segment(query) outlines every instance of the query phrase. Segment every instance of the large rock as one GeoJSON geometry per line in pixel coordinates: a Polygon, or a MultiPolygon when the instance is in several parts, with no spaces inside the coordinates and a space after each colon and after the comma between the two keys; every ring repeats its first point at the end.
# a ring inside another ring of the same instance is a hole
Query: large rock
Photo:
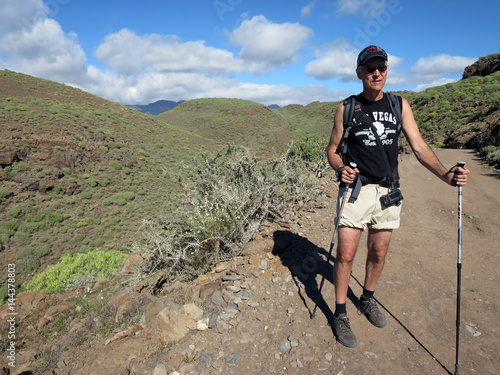
{"type": "Polygon", "coordinates": [[[262,239],[258,240],[254,240],[249,242],[243,247],[241,255],[244,256],[251,256],[253,255],[269,253],[273,251],[275,243],[272,239],[262,239]]]}
{"type": "Polygon", "coordinates": [[[465,68],[462,79],[470,78],[472,76],[479,76],[483,77],[491,74],[499,70],[500,70],[500,53],[496,53],[498,54],[494,54],[479,58],[475,63],[465,68]]]}
{"type": "Polygon", "coordinates": [[[185,315],[177,313],[169,306],[167,306],[160,311],[156,318],[157,330],[159,336],[164,342],[169,343],[177,341],[181,339],[188,334],[190,330],[197,330],[197,322],[193,319],[185,315]]]}

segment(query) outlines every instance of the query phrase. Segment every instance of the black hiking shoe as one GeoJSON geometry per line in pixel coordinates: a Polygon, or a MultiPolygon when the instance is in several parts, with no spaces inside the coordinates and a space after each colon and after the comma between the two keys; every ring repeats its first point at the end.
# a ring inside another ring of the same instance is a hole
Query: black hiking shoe
{"type": "Polygon", "coordinates": [[[333,328],[336,339],[339,343],[349,348],[353,348],[357,346],[357,340],[355,336],[350,327],[349,318],[348,320],[347,314],[341,314],[338,316],[333,316],[333,328]]]}
{"type": "Polygon", "coordinates": [[[366,316],[370,323],[379,328],[384,328],[387,324],[387,320],[386,318],[379,309],[377,304],[374,298],[368,298],[361,296],[358,307],[358,313],[366,316]]]}

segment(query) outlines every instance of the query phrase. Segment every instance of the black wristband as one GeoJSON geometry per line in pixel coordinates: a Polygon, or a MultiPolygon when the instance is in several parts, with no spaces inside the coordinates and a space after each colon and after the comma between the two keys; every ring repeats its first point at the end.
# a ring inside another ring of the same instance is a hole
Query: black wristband
{"type": "Polygon", "coordinates": [[[337,168],[335,174],[336,172],[337,179],[340,180],[342,171],[345,169],[345,166],[340,166],[342,167],[337,168]]]}

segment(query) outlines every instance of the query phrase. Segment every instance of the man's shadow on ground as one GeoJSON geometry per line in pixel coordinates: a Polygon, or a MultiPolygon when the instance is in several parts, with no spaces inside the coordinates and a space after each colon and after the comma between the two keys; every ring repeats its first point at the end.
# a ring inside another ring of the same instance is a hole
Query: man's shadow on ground
{"type": "MultiPolygon", "coordinates": [[[[325,315],[333,333],[333,312],[329,306],[335,306],[335,298],[333,297],[331,301],[325,301],[323,294],[323,289],[320,294],[321,281],[317,281],[318,274],[333,286],[333,265],[335,258],[333,252],[335,249],[327,250],[314,244],[306,238],[288,231],[276,231],[273,235],[274,244],[273,254],[279,256],[283,265],[289,269],[299,291],[299,295],[309,312],[311,318],[314,318],[317,308],[325,315]],[[306,294],[309,300],[306,299],[302,291],[306,294]],[[329,256],[330,250],[332,254],[329,256]]],[[[377,300],[380,307],[384,310],[418,343],[448,374],[453,375],[414,335],[405,325],[384,306],[381,302],[377,300]]],[[[349,286],[347,298],[357,307],[359,303],[359,299],[349,286]]],[[[355,276],[350,275],[361,288],[361,283],[355,276]]]]}
{"type": "MultiPolygon", "coordinates": [[[[327,302],[324,298],[322,290],[320,294],[320,281],[316,280],[318,275],[325,278],[325,284],[329,283],[333,286],[333,265],[335,258],[333,253],[327,263],[329,251],[314,244],[304,237],[292,233],[288,231],[276,231],[273,238],[275,245],[273,250],[273,254],[279,256],[283,265],[289,269],[299,291],[299,295],[312,318],[313,318],[317,308],[324,314],[330,325],[333,319],[333,312],[329,306],[335,306],[335,298],[327,302]],[[306,294],[309,300],[305,299],[306,294]]],[[[349,286],[347,298],[357,307],[360,300],[354,294],[349,286]]]]}

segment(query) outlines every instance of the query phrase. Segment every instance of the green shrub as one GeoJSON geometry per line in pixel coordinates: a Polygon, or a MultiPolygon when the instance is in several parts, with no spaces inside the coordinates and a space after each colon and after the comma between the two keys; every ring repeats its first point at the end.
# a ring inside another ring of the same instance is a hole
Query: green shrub
{"type": "Polygon", "coordinates": [[[63,221],[65,219],[64,218],[62,213],[58,211],[54,211],[47,214],[46,213],[45,220],[49,225],[55,225],[63,221]]]}
{"type": "Polygon", "coordinates": [[[7,302],[7,301],[9,297],[8,288],[7,286],[4,286],[0,287],[0,306],[7,302]]]}
{"type": "Polygon", "coordinates": [[[326,155],[326,148],[328,144],[328,140],[327,137],[315,136],[306,136],[300,140],[291,142],[288,144],[288,148],[284,151],[290,158],[299,158],[305,161],[310,169],[317,175],[321,175],[328,167],[328,163],[326,155]]]}
{"type": "MultiPolygon", "coordinates": [[[[7,181],[12,179],[15,175],[15,171],[13,171],[11,166],[7,166],[4,168],[5,180],[7,180],[7,181]]],[[[0,199],[1,197],[1,190],[0,191],[0,199]]],[[[7,188],[3,188],[1,189],[6,189],[7,188]]]]}
{"type": "Polygon", "coordinates": [[[92,199],[93,193],[93,192],[88,190],[81,193],[81,198],[84,199],[92,199]]]}
{"type": "Polygon", "coordinates": [[[93,250],[84,254],[80,253],[74,254],[64,254],[57,264],[47,267],[47,269],[33,278],[26,286],[26,291],[40,291],[44,293],[53,293],[62,292],[70,288],[75,281],[89,275],[93,275],[97,278],[108,279],[112,277],[112,272],[121,267],[127,256],[117,251],[109,251],[93,250]]]}
{"type": "Polygon", "coordinates": [[[119,149],[121,148],[121,144],[117,142],[110,141],[109,143],[108,141],[108,148],[111,150],[119,149]]]}
{"type": "Polygon", "coordinates": [[[116,161],[111,160],[108,164],[116,169],[121,170],[123,167],[123,165],[116,161]]]}
{"type": "Polygon", "coordinates": [[[17,161],[19,162],[14,162],[12,165],[12,169],[17,172],[26,172],[28,169],[28,164],[23,161],[17,161]]]}
{"type": "Polygon", "coordinates": [[[39,259],[34,257],[27,257],[25,258],[19,259],[16,263],[16,271],[23,274],[27,274],[35,272],[40,267],[41,263],[39,259]]]}
{"type": "Polygon", "coordinates": [[[45,224],[41,222],[27,222],[19,225],[18,231],[24,233],[32,234],[35,233],[40,230],[46,228],[45,224]]]}
{"type": "Polygon", "coordinates": [[[9,188],[5,187],[0,187],[0,202],[5,200],[12,195],[12,191],[9,188]]]}
{"type": "Polygon", "coordinates": [[[9,209],[9,212],[8,212],[11,217],[16,218],[20,216],[22,212],[22,210],[19,206],[15,205],[9,209]]]}

